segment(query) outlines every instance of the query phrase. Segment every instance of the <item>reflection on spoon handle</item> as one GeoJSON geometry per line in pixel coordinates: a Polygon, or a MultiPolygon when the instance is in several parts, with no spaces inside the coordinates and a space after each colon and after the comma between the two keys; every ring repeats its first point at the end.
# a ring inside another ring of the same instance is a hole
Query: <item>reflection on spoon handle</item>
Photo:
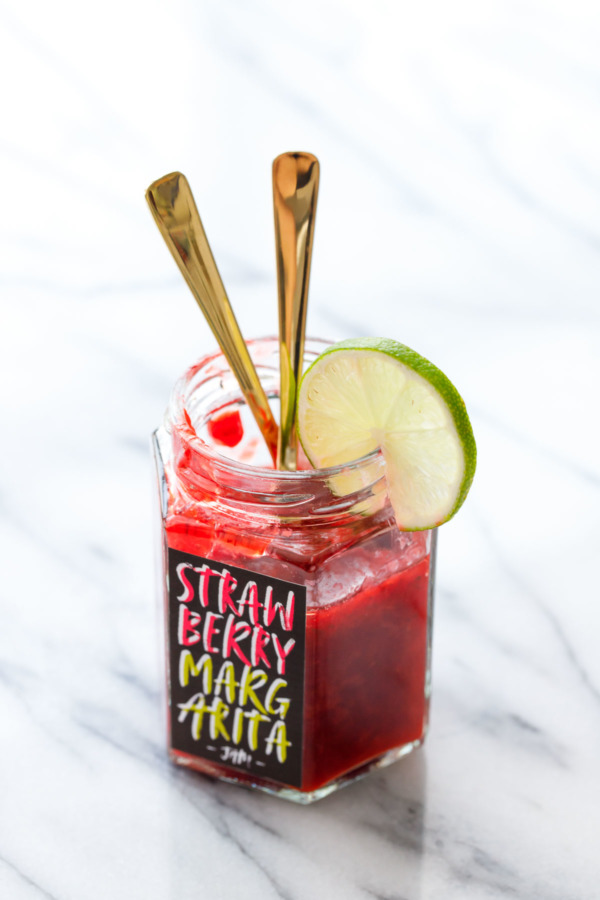
{"type": "Polygon", "coordinates": [[[277,464],[279,469],[295,470],[297,466],[296,408],[298,383],[302,373],[306,319],[313,236],[319,181],[319,162],[311,153],[283,153],[273,161],[273,185],[279,313],[280,361],[280,396],[281,408],[277,464]]]}
{"type": "Polygon", "coordinates": [[[277,456],[278,428],[232,309],[214,259],[189,185],[184,175],[175,172],[155,181],[146,191],[146,199],[162,235],[209,325],[241,388],[242,392],[264,438],[274,462],[277,456]]]}

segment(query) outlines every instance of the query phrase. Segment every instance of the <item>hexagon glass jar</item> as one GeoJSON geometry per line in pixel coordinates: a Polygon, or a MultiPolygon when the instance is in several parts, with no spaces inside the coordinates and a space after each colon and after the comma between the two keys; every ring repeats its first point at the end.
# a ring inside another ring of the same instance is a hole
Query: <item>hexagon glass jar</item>
{"type": "MultiPolygon", "coordinates": [[[[154,435],[160,502],[162,593],[164,597],[169,751],[172,761],[214,777],[277,794],[301,803],[312,802],[375,768],[388,765],[419,745],[424,740],[428,719],[433,592],[436,532],[400,532],[386,495],[383,458],[377,451],[346,466],[313,471],[306,462],[297,472],[275,471],[236,382],[223,356],[216,352],[201,359],[176,385],[163,424],[154,435]]],[[[249,342],[250,352],[270,400],[277,404],[279,372],[278,340],[267,338],[249,342]]],[[[328,346],[324,341],[306,340],[305,357],[307,365],[328,346]]]]}

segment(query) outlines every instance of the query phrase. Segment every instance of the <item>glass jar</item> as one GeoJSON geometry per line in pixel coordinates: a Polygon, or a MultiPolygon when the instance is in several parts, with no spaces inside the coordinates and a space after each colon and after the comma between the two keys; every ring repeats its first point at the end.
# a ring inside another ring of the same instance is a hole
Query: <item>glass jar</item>
{"type": "MultiPolygon", "coordinates": [[[[173,761],[212,776],[264,790],[307,804],[375,768],[390,764],[423,742],[428,719],[435,532],[399,532],[386,494],[383,459],[377,451],[346,466],[312,471],[306,462],[298,472],[275,471],[236,382],[221,353],[203,357],[175,386],[162,428],[155,433],[154,444],[159,480],[167,667],[169,753],[173,761]]],[[[269,338],[249,342],[250,352],[273,408],[277,407],[279,373],[278,340],[269,338]]],[[[309,364],[328,344],[307,339],[304,357],[309,364]]]]}

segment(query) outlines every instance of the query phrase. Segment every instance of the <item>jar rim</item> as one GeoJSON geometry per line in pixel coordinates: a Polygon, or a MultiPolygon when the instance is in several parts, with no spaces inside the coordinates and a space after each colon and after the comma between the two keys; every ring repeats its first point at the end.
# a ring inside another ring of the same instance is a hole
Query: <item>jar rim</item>
{"type": "MultiPolygon", "coordinates": [[[[221,359],[229,371],[229,367],[221,350],[217,350],[203,356],[185,371],[175,384],[170,399],[168,413],[171,419],[170,426],[187,431],[185,442],[193,452],[200,454],[232,475],[242,478],[261,480],[281,480],[282,484],[308,484],[316,479],[328,480],[337,476],[365,469],[379,461],[383,467],[382,449],[377,448],[354,460],[329,467],[290,471],[245,463],[224,455],[201,438],[197,433],[186,410],[186,403],[193,395],[192,380],[203,370],[221,359]]],[[[334,342],[323,339],[307,337],[305,343],[305,351],[311,351],[318,355],[334,342]]],[[[250,351],[266,345],[273,345],[273,349],[279,348],[279,339],[273,335],[248,340],[247,344],[250,351]]]]}

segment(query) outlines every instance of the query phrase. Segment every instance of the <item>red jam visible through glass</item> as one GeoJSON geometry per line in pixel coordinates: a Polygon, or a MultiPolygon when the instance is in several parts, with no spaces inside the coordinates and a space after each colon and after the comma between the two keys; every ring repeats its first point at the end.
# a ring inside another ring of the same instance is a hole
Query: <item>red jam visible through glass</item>
{"type": "Polygon", "coordinates": [[[307,648],[304,777],[303,791],[314,790],[343,774],[391,750],[422,738],[426,719],[425,681],[427,645],[427,621],[429,561],[427,556],[417,564],[368,589],[360,591],[345,601],[309,609],[307,620],[307,648]]]}
{"type": "Polygon", "coordinates": [[[216,443],[229,447],[235,447],[240,443],[244,435],[241,417],[238,410],[230,410],[212,417],[207,424],[208,432],[210,436],[216,443]]]}

